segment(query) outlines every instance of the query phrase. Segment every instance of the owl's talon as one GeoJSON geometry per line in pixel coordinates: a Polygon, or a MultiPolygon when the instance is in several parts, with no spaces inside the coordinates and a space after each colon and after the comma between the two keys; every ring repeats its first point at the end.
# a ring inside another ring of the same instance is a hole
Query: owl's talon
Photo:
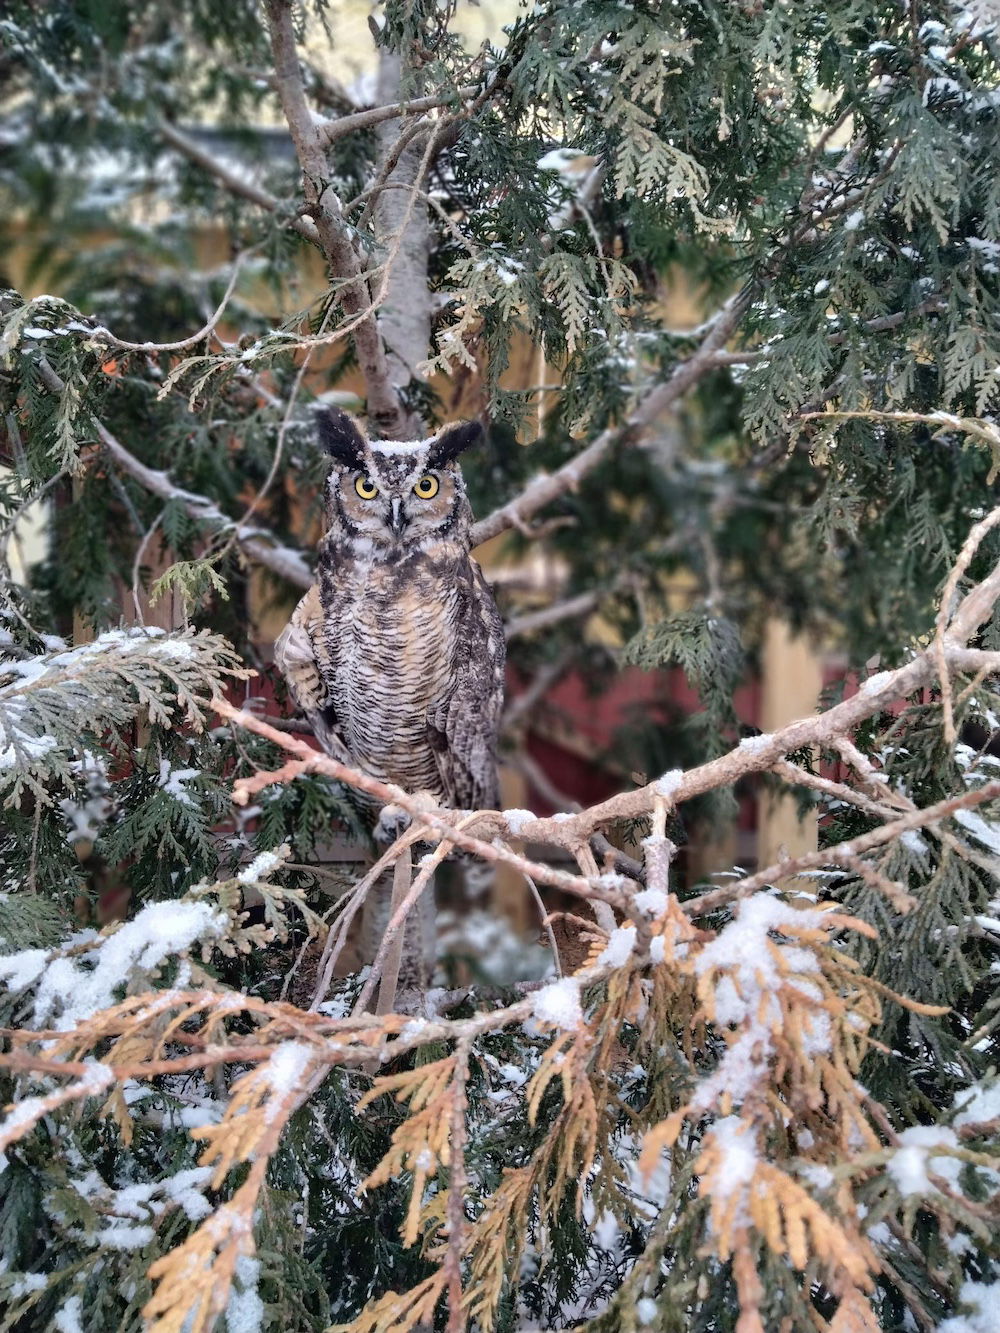
{"type": "Polygon", "coordinates": [[[411,816],[399,806],[391,804],[383,806],[373,832],[374,839],[378,843],[391,844],[404,834],[411,824],[411,816]]]}
{"type": "Polygon", "coordinates": [[[392,1012],[410,1017],[424,1017],[425,999],[424,992],[419,988],[413,986],[397,990],[392,1012]]]}

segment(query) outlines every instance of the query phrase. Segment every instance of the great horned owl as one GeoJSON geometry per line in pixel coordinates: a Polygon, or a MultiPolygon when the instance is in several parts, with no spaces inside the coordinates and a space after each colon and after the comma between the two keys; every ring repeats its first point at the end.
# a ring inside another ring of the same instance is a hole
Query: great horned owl
{"type": "Polygon", "coordinates": [[[372,776],[433,797],[451,808],[495,808],[498,803],[496,738],[503,697],[505,642],[502,622],[491,591],[470,551],[471,511],[457,457],[483,434],[476,422],[450,426],[419,442],[370,441],[348,414],[334,408],[318,418],[320,439],[333,464],[324,490],[329,527],[320,547],[316,582],[305,594],[276,644],[275,657],[294,697],[328,752],[372,776]]]}

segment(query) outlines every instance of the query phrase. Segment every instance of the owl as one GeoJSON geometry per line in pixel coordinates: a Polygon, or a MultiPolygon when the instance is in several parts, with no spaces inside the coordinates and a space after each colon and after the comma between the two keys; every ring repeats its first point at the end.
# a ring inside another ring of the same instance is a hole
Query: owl
{"type": "Polygon", "coordinates": [[[483,435],[477,422],[447,426],[425,441],[370,441],[350,415],[333,408],[318,417],[319,438],[332,463],[324,494],[329,527],[319,549],[316,581],[299,604],[276,645],[275,657],[293,696],[328,753],[373,777],[425,794],[451,809],[495,808],[498,803],[496,744],[503,697],[505,642],[502,622],[491,590],[470,553],[471,511],[457,459],[483,435]]]}

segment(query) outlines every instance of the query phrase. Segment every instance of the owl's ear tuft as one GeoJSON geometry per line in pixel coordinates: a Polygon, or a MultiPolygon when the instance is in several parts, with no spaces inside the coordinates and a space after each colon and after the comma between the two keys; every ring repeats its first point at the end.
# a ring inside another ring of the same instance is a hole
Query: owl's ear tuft
{"type": "Polygon", "coordinates": [[[483,427],[477,420],[447,426],[442,429],[437,436],[431,440],[428,455],[428,463],[432,466],[442,466],[454,460],[460,454],[480,441],[484,435],[483,427]]]}
{"type": "Polygon", "coordinates": [[[329,407],[317,412],[317,425],[320,442],[325,451],[336,461],[349,467],[362,467],[365,451],[365,438],[358,424],[348,413],[337,407],[329,407]]]}

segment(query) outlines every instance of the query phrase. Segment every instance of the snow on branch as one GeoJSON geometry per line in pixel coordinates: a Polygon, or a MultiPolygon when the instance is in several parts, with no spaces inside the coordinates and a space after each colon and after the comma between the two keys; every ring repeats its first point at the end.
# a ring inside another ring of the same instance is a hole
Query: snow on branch
{"type": "Polygon", "coordinates": [[[206,631],[163,635],[162,630],[137,628],[111,631],[73,649],[53,651],[15,661],[0,661],[0,788],[8,788],[7,802],[16,802],[24,784],[41,800],[47,800],[42,782],[50,772],[65,773],[69,754],[79,750],[84,736],[100,736],[103,731],[119,729],[142,713],[155,724],[169,727],[179,720],[200,729],[207,704],[228,679],[244,679],[250,674],[225,639],[206,631]]]}

